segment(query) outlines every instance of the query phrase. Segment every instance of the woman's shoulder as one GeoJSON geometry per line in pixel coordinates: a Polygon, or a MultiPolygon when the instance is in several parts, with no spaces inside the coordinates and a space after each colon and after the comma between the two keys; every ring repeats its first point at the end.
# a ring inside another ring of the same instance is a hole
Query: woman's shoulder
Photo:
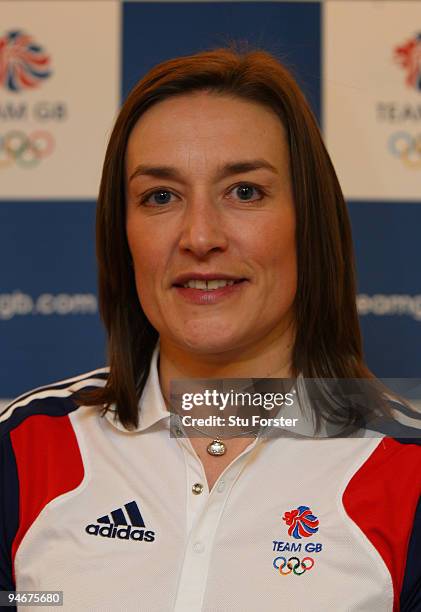
{"type": "MultiPolygon", "coordinates": [[[[0,530],[3,540],[0,544],[0,550],[5,543],[12,550],[12,542],[16,550],[26,533],[49,503],[61,496],[74,490],[82,483],[85,475],[85,467],[80,439],[75,422],[78,416],[77,412],[84,410],[76,398],[78,392],[105,385],[108,374],[108,368],[103,368],[35,389],[20,396],[3,409],[0,414],[0,500],[0,530]]],[[[0,552],[0,574],[10,566],[10,556],[4,560],[0,552]]],[[[91,413],[97,412],[96,407],[91,407],[91,413]]]]}
{"type": "Polygon", "coordinates": [[[106,383],[110,368],[104,367],[70,378],[36,388],[23,394],[4,407],[0,412],[0,439],[4,436],[23,426],[29,418],[38,416],[41,420],[48,417],[65,417],[80,407],[75,400],[76,395],[82,391],[97,387],[103,387],[106,383]]]}

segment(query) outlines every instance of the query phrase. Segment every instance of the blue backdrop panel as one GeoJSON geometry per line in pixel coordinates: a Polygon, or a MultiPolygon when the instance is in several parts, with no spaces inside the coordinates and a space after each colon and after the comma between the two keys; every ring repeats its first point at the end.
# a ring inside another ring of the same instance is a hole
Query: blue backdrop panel
{"type": "Polygon", "coordinates": [[[1,300],[0,307],[0,378],[1,397],[12,397],[34,387],[104,365],[105,361],[103,332],[98,318],[95,295],[96,279],[94,226],[94,203],[61,201],[35,202],[2,202],[0,206],[0,226],[2,230],[0,249],[1,300]]]}
{"type": "Polygon", "coordinates": [[[359,294],[370,295],[372,302],[367,314],[362,311],[361,319],[367,362],[377,375],[383,377],[419,377],[421,369],[421,305],[416,309],[410,310],[414,303],[414,295],[421,294],[421,243],[420,239],[421,217],[421,206],[413,203],[397,202],[371,202],[353,202],[349,205],[353,227],[359,283],[359,294]],[[398,301],[392,297],[399,296],[398,301]]]}
{"type": "Polygon", "coordinates": [[[151,68],[159,62],[178,56],[187,55],[214,47],[229,45],[233,41],[247,41],[250,45],[265,49],[275,54],[292,70],[306,93],[317,116],[320,117],[320,103],[321,9],[319,3],[268,2],[164,3],[124,3],[123,24],[123,78],[122,89],[124,97],[137,81],[151,68]]]}

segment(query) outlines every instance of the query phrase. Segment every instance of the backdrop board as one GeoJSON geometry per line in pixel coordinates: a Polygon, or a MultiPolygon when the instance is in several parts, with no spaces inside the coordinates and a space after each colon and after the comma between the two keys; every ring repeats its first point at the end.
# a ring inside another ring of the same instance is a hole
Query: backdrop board
{"type": "Polygon", "coordinates": [[[391,377],[418,377],[421,370],[421,75],[421,1],[340,1],[332,0],[324,4],[323,71],[323,124],[326,141],[351,212],[359,276],[359,305],[368,363],[377,375],[391,377]]]}

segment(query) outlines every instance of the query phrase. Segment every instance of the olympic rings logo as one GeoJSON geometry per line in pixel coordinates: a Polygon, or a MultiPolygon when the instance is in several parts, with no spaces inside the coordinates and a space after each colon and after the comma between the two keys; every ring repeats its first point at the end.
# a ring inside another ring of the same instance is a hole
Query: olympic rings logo
{"type": "Polygon", "coordinates": [[[287,560],[284,556],[279,556],[274,559],[273,564],[274,569],[278,571],[283,577],[292,573],[296,575],[301,575],[308,571],[312,569],[315,563],[314,559],[310,557],[306,557],[301,560],[297,557],[291,557],[287,560]],[[283,563],[279,563],[280,560],[283,563]],[[289,568],[286,571],[285,568],[289,568]]]}
{"type": "Polygon", "coordinates": [[[421,134],[412,135],[404,131],[398,131],[390,136],[388,143],[389,150],[392,155],[401,159],[408,167],[415,168],[421,168],[421,134]]]}
{"type": "Polygon", "coordinates": [[[52,152],[54,148],[54,140],[51,134],[44,130],[35,131],[28,135],[21,131],[13,130],[0,137],[0,168],[8,166],[14,162],[23,167],[32,167],[38,165],[42,159],[49,156],[52,152]]]}

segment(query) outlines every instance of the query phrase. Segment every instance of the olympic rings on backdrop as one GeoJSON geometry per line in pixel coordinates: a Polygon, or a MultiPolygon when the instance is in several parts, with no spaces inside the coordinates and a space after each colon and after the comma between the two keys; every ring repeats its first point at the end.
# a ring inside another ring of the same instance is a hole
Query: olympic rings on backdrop
{"type": "Polygon", "coordinates": [[[416,167],[421,167],[421,134],[412,135],[404,131],[398,131],[391,135],[389,139],[388,146],[389,150],[393,156],[400,158],[406,165],[413,168],[416,167]]]}
{"type": "Polygon", "coordinates": [[[44,158],[50,155],[54,148],[54,140],[51,134],[44,130],[37,130],[28,135],[21,131],[13,130],[0,137],[0,168],[7,166],[14,162],[23,167],[32,167],[38,164],[44,158]]]}
{"type": "Polygon", "coordinates": [[[301,560],[297,557],[291,557],[287,560],[284,556],[279,556],[274,559],[273,564],[274,569],[278,571],[281,575],[285,576],[292,573],[296,575],[301,575],[308,571],[312,569],[315,563],[314,558],[306,557],[301,560]],[[300,567],[302,571],[298,571],[300,567]],[[277,562],[282,561],[282,564],[277,562]],[[288,568],[285,572],[285,568],[288,568]]]}

